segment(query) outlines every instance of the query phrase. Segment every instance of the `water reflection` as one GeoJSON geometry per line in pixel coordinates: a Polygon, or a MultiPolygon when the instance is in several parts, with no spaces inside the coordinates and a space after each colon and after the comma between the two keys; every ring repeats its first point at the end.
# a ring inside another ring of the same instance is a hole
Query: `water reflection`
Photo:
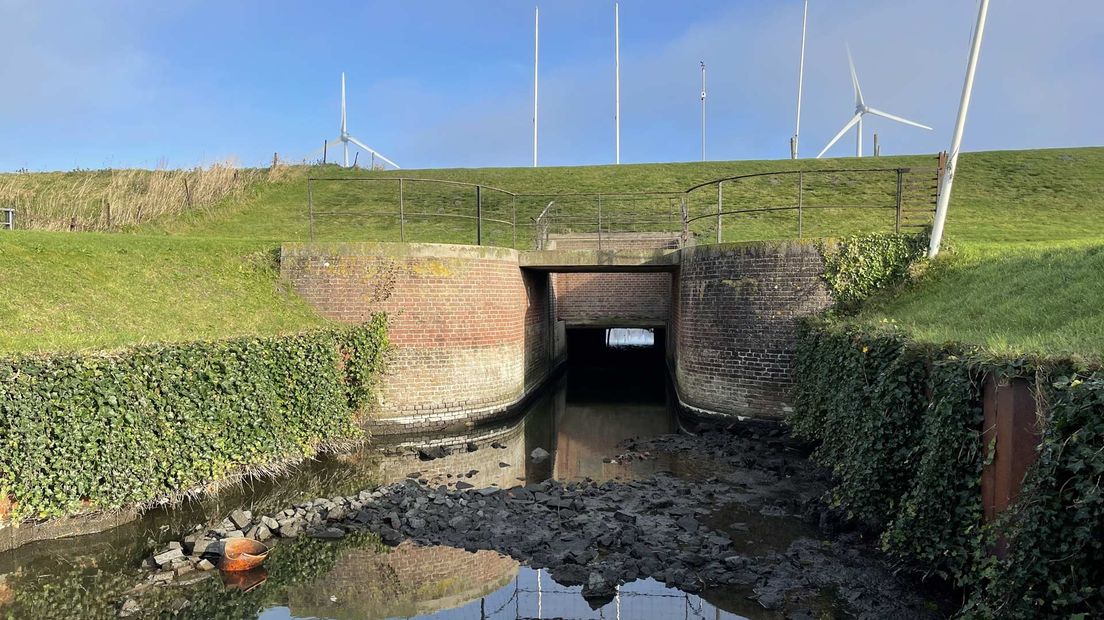
{"type": "MultiPolygon", "coordinates": [[[[403,617],[462,618],[734,618],[739,613],[762,616],[741,594],[729,591],[689,595],[647,578],[622,586],[615,600],[593,610],[575,587],[564,587],[513,559],[486,550],[475,553],[444,547],[419,547],[407,542],[388,550],[370,536],[352,536],[338,543],[304,540],[277,544],[262,578],[224,585],[223,579],[195,576],[198,582],[185,587],[149,588],[140,585],[147,575],[138,565],[151,549],[202,524],[217,524],[232,510],[243,506],[258,514],[271,514],[300,501],[337,495],[413,477],[430,485],[513,486],[555,478],[564,480],[645,478],[661,470],[691,476],[704,465],[693,458],[667,455],[654,459],[609,462],[623,439],[671,433],[676,425],[668,407],[661,351],[620,350],[587,357],[596,363],[571,367],[557,383],[529,405],[523,415],[459,435],[392,440],[352,454],[328,457],[306,464],[278,480],[256,481],[203,500],[152,511],[140,520],[110,532],[68,540],[37,543],[0,556],[0,617],[26,618],[85,617],[115,618],[128,597],[141,601],[142,615],[171,614],[186,617],[223,618],[374,618],[403,617]],[[427,459],[426,446],[441,446],[446,455],[427,459]],[[543,461],[530,457],[538,447],[550,453],[543,461]]],[[[718,529],[735,520],[761,525],[750,517],[726,513],[718,529]]]]}
{"type": "Polygon", "coordinates": [[[321,606],[301,607],[293,601],[288,605],[265,610],[259,617],[264,620],[280,620],[306,618],[356,618],[373,619],[393,617],[430,618],[437,620],[459,620],[463,619],[498,620],[529,618],[610,619],[666,620],[674,618],[711,620],[746,618],[739,614],[719,608],[704,597],[685,593],[668,587],[652,579],[639,580],[622,586],[614,600],[594,610],[581,596],[581,586],[570,587],[562,586],[550,579],[545,571],[521,566],[507,582],[489,593],[449,608],[443,608],[428,614],[403,611],[390,615],[374,613],[378,608],[366,608],[358,601],[342,599],[338,594],[320,591],[321,606]]]}

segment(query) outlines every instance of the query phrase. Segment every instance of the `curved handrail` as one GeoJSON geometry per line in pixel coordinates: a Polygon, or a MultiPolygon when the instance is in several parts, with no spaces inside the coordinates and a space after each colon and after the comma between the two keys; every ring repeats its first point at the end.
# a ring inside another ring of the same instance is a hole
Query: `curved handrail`
{"type": "Polygon", "coordinates": [[[356,181],[393,182],[401,181],[435,183],[469,187],[477,187],[503,193],[512,197],[523,195],[500,188],[484,184],[440,179],[434,179],[414,177],[407,177],[398,176],[394,177],[308,177],[306,181],[356,181]]]}
{"type": "Polygon", "coordinates": [[[871,172],[899,172],[906,173],[912,170],[908,167],[903,167],[899,168],[856,168],[834,169],[810,170],[784,171],[753,173],[720,178],[715,179],[692,186],[683,192],[688,194],[698,189],[726,181],[732,181],[750,178],[769,176],[801,174],[836,173],[871,172]]]}

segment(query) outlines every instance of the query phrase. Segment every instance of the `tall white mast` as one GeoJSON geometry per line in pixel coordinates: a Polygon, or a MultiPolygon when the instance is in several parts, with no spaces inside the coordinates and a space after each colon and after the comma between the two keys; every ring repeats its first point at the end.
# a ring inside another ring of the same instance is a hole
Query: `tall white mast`
{"type": "Polygon", "coordinates": [[[701,91],[700,95],[701,107],[701,160],[705,162],[706,156],[706,67],[704,61],[700,61],[701,75],[701,91]]]}
{"type": "Polygon", "coordinates": [[[348,168],[349,164],[348,136],[346,118],[346,97],[345,74],[343,71],[341,77],[341,127],[340,129],[344,152],[343,157],[343,166],[348,168]]]}
{"type": "Polygon", "coordinates": [[[802,32],[801,41],[799,67],[799,75],[797,97],[796,124],[791,155],[793,159],[798,159],[802,100],[803,76],[805,53],[808,0],[805,0],[804,6],[802,32]]]}
{"type": "Polygon", "coordinates": [[[538,167],[538,94],[539,58],[539,6],[535,8],[534,35],[534,74],[533,125],[533,167],[538,167]]]}
{"type": "Polygon", "coordinates": [[[928,254],[929,258],[934,258],[939,251],[960,149],[978,61],[985,25],[989,0],[981,0],[967,67],[965,79],[949,157],[944,173],[937,202],[936,213],[931,234],[928,254]]]}
{"type": "Polygon", "coordinates": [[[615,1],[615,160],[617,164],[620,164],[620,79],[619,31],[619,5],[615,1]]]}

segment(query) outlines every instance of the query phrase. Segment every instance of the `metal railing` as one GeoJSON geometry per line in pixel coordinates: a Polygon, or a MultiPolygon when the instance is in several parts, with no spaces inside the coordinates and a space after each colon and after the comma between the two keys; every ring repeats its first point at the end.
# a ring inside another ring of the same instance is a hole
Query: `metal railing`
{"type": "Polygon", "coordinates": [[[310,238],[362,239],[365,220],[370,220],[371,237],[377,240],[448,242],[518,247],[519,233],[530,227],[532,233],[525,241],[538,249],[547,249],[553,240],[560,246],[607,248],[652,242],[677,246],[734,240],[839,236],[880,229],[899,231],[928,225],[933,214],[939,174],[935,168],[896,167],[769,172],[729,176],[699,183],[681,191],[569,193],[518,193],[488,185],[456,181],[407,177],[310,177],[306,183],[310,238]],[[471,222],[469,226],[445,225],[445,221],[471,222]],[[861,214],[840,218],[840,211],[855,211],[861,214]]]}
{"type": "MultiPolygon", "coordinates": [[[[577,243],[588,239],[602,251],[620,233],[623,239],[634,233],[668,233],[679,237],[681,245],[703,242],[706,237],[722,243],[725,237],[724,222],[734,216],[767,217],[792,212],[796,238],[806,236],[806,219],[810,214],[857,209],[891,213],[893,231],[926,226],[934,211],[938,171],[898,168],[768,172],[730,176],[700,183],[680,192],[656,192],[625,194],[572,194],[555,196],[543,212],[533,220],[535,231],[534,246],[539,249],[547,248],[552,238],[577,243]],[[648,200],[646,208],[612,215],[608,206],[612,200],[648,200]],[[571,196],[576,202],[564,213],[564,196],[571,196]],[[592,205],[589,214],[582,214],[581,203],[592,205]],[[754,184],[770,185],[765,191],[754,184]],[[740,195],[742,190],[752,195],[740,195]]],[[[771,224],[773,232],[785,224],[775,217],[771,224]]]]}
{"type": "Polygon", "coordinates": [[[15,208],[0,208],[0,213],[3,217],[0,220],[0,229],[14,230],[15,224],[15,208]]]}
{"type": "Polygon", "coordinates": [[[409,224],[425,219],[449,218],[471,221],[474,225],[474,240],[477,245],[484,245],[484,225],[497,224],[510,227],[511,247],[517,246],[517,193],[487,185],[455,181],[406,177],[372,177],[352,178],[330,177],[310,177],[307,181],[307,194],[310,240],[314,242],[319,219],[364,218],[393,218],[397,224],[398,240],[404,243],[407,239],[407,228],[409,224]],[[382,196],[377,192],[368,192],[369,197],[377,200],[382,205],[392,204],[395,210],[357,211],[356,206],[363,205],[363,193],[357,197],[357,203],[353,205],[336,204],[337,210],[316,209],[315,188],[321,182],[348,183],[365,183],[393,188],[389,192],[385,189],[382,196]],[[511,219],[504,219],[500,202],[493,213],[484,212],[485,200],[488,194],[508,200],[509,204],[506,210],[511,219]],[[465,213],[463,208],[457,209],[457,193],[447,191],[438,191],[442,188],[453,188],[470,195],[471,203],[470,212],[465,213]],[[422,192],[411,206],[409,192],[411,188],[418,185],[434,187],[438,192],[422,192]],[[434,211],[426,211],[427,205],[436,202],[439,208],[434,211]]]}

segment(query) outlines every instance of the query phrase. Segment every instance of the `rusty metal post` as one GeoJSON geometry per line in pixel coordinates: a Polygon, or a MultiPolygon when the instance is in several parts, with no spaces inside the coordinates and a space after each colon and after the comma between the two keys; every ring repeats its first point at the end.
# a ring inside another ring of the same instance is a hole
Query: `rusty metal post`
{"type": "Polygon", "coordinates": [[[404,180],[400,176],[399,181],[399,201],[400,233],[400,241],[405,243],[405,224],[404,201],[404,180]]]}
{"type": "MultiPolygon", "coordinates": [[[[1002,380],[990,375],[983,385],[983,413],[982,446],[987,464],[982,471],[981,488],[984,515],[986,522],[991,522],[1019,497],[1026,473],[1037,458],[1036,448],[1040,441],[1037,407],[1030,383],[1024,378],[1002,380]],[[987,453],[992,446],[993,454],[987,453]]],[[[998,555],[1003,555],[1005,548],[1004,541],[1000,541],[994,551],[998,555]]]]}
{"type": "Polygon", "coordinates": [[[798,239],[801,239],[803,235],[803,171],[799,171],[798,176],[798,195],[797,206],[798,228],[798,239]]]}
{"type": "Polygon", "coordinates": [[[903,188],[903,176],[906,169],[898,168],[896,171],[896,188],[895,211],[895,233],[899,234],[901,231],[902,218],[903,188]]]}
{"type": "Polygon", "coordinates": [[[722,229],[723,181],[719,181],[717,188],[717,244],[722,244],[722,229]]]}
{"type": "Polygon", "coordinates": [[[309,240],[313,243],[315,236],[314,218],[313,207],[313,191],[312,180],[308,178],[307,184],[308,196],[309,229],[309,240]]]}
{"type": "Polygon", "coordinates": [[[481,185],[476,185],[475,189],[476,197],[476,237],[477,245],[482,245],[482,224],[481,220],[482,212],[481,189],[481,185]]]}

